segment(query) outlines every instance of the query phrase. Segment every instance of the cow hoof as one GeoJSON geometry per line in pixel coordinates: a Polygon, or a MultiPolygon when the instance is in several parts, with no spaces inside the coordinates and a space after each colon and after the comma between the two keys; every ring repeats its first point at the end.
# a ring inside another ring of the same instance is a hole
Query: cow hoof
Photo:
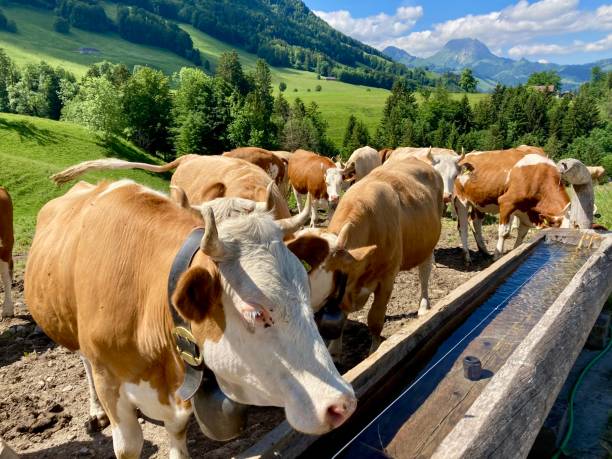
{"type": "Polygon", "coordinates": [[[105,414],[97,416],[90,416],[85,423],[85,427],[87,432],[91,434],[102,431],[106,427],[110,424],[109,417],[105,414]]]}
{"type": "Polygon", "coordinates": [[[496,250],[494,254],[493,255],[493,260],[496,261],[502,257],[502,254],[500,253],[496,250]]]}
{"type": "Polygon", "coordinates": [[[466,267],[470,267],[472,263],[471,258],[469,254],[465,253],[463,259],[464,257],[464,263],[466,267]]]}

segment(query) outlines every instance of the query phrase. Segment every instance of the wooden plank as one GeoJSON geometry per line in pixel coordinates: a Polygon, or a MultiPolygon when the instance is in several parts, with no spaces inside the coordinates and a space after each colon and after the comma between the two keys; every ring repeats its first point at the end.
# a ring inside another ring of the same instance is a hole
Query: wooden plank
{"type": "Polygon", "coordinates": [[[486,457],[507,458],[526,457],[540,429],[607,298],[612,294],[612,236],[607,234],[600,237],[598,249],[578,272],[538,323],[487,386],[462,419],[440,445],[432,457],[436,458],[482,458],[486,457]]]}
{"type": "MultiPolygon", "coordinates": [[[[464,284],[439,301],[426,316],[420,317],[409,323],[382,343],[378,350],[344,375],[352,385],[358,398],[362,399],[386,378],[387,374],[396,367],[409,355],[414,352],[425,342],[437,333],[441,328],[454,322],[458,323],[476,307],[483,298],[496,288],[499,283],[520,264],[523,259],[546,235],[546,230],[539,233],[531,243],[525,244],[510,252],[487,268],[477,274],[464,284]]],[[[318,436],[305,435],[294,431],[285,420],[249,449],[235,456],[237,459],[278,457],[289,458],[296,457],[302,453],[317,440],[318,436]]]]}

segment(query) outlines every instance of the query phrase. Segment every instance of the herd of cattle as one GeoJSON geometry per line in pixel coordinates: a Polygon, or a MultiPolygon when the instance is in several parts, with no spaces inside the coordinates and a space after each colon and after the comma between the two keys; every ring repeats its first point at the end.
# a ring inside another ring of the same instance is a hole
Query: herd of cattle
{"type": "MultiPolygon", "coordinates": [[[[174,171],[168,196],[128,180],[91,184],[82,181],[41,209],[25,272],[25,300],[35,321],[53,341],[79,353],[85,366],[90,396],[90,429],[101,429],[110,423],[116,457],[138,458],[144,441],[136,410],[163,422],[170,438],[170,458],[188,457],[185,428],[192,411],[191,397],[201,382],[191,383],[191,375],[211,370],[224,395],[241,404],[284,407],[288,421],[297,431],[320,435],[344,423],[358,404],[352,389],[332,363],[341,357],[341,333],[325,345],[313,315],[334,300],[344,316],[363,307],[374,294],[367,320],[374,352],[380,342],[386,311],[397,272],[418,267],[421,288],[419,316],[429,310],[428,286],[434,250],[440,236],[442,216],[448,203],[456,215],[465,261],[469,264],[468,231],[470,224],[479,250],[488,253],[481,230],[485,213],[499,213],[499,235],[494,257],[502,256],[513,216],[518,217],[518,246],[530,227],[564,226],[570,202],[557,167],[539,147],[521,146],[515,149],[461,154],[439,148],[357,149],[345,165],[309,151],[274,152],[256,148],[242,148],[216,156],[187,155],[163,166],[105,158],[79,164],[51,177],[60,185],[92,170],[141,169],[153,172],[174,171]],[[317,227],[319,205],[327,206],[328,226],[317,227]],[[292,217],[286,199],[292,189],[297,202],[298,214],[292,217]],[[183,389],[191,384],[190,396],[183,389]]],[[[0,194],[0,269],[6,292],[2,316],[13,315],[11,296],[12,207],[8,193],[0,194]]]]}

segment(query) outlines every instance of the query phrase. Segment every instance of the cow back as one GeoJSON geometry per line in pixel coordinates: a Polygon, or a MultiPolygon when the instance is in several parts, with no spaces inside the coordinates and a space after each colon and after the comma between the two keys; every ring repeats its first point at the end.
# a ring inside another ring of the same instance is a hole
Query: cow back
{"type": "Polygon", "coordinates": [[[395,269],[409,269],[425,261],[431,254],[438,241],[441,232],[442,200],[443,186],[441,178],[432,167],[416,159],[408,159],[398,163],[387,163],[375,169],[362,180],[349,189],[340,202],[329,227],[329,231],[338,234],[347,222],[353,223],[349,237],[350,247],[359,247],[376,244],[380,266],[372,267],[372,274],[395,269]]]}
{"type": "Polygon", "coordinates": [[[259,167],[274,180],[280,189],[286,181],[286,177],[287,173],[285,164],[280,158],[270,151],[256,147],[241,147],[222,154],[224,156],[242,159],[259,167]]]}
{"type": "MultiPolygon", "coordinates": [[[[238,197],[261,202],[266,200],[267,192],[267,187],[271,179],[260,167],[241,159],[224,156],[206,156],[192,155],[189,159],[182,162],[173,175],[171,184],[183,188],[191,204],[197,204],[221,197],[238,197]]],[[[288,218],[290,214],[286,201],[275,188],[274,192],[275,218],[288,218]]]]}

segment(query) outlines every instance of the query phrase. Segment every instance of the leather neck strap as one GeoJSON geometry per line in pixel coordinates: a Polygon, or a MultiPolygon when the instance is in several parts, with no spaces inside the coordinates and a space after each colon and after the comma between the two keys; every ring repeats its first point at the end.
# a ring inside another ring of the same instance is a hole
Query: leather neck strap
{"type": "Polygon", "coordinates": [[[173,334],[177,350],[185,364],[185,373],[184,380],[178,391],[179,396],[184,400],[188,400],[192,398],[205,379],[213,377],[212,371],[205,366],[198,344],[191,334],[191,324],[183,319],[172,302],[172,296],[182,274],[188,270],[200,246],[204,232],[204,228],[195,228],[189,235],[177,253],[172,264],[167,285],[168,301],[173,321],[173,334]]]}

